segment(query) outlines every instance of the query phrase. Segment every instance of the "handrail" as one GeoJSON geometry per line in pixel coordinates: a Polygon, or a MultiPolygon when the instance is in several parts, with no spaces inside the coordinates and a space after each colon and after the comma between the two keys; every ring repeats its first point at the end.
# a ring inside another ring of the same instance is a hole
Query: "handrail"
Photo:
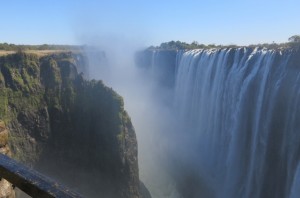
{"type": "Polygon", "coordinates": [[[0,153],[0,177],[5,179],[32,197],[45,198],[51,198],[55,197],[60,198],[82,198],[82,196],[74,192],[41,174],[38,172],[25,166],[6,156],[0,153]]]}

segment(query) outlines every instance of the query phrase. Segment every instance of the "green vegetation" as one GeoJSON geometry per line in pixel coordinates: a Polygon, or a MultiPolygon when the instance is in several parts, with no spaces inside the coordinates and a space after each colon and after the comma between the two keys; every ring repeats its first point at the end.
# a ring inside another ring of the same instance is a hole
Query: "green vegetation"
{"type": "Polygon", "coordinates": [[[6,117],[8,108],[8,99],[7,95],[6,90],[2,88],[0,92],[0,118],[2,118],[2,119],[6,117]]]}
{"type": "Polygon", "coordinates": [[[1,71],[0,78],[0,119],[8,121],[17,117],[16,113],[18,110],[34,108],[39,105],[41,100],[42,96],[41,86],[39,80],[39,73],[38,60],[37,56],[30,54],[17,53],[17,54],[6,56],[0,58],[0,67],[1,71]]]}
{"type": "Polygon", "coordinates": [[[300,47],[300,35],[296,35],[292,36],[288,39],[289,41],[289,45],[292,47],[300,47]]]}
{"type": "Polygon", "coordinates": [[[228,45],[219,45],[211,44],[207,45],[203,44],[199,44],[197,41],[193,41],[191,44],[179,41],[172,41],[161,43],[160,46],[152,46],[147,49],[154,50],[152,49],[165,50],[181,50],[188,49],[186,50],[196,49],[200,49],[219,48],[226,48],[245,47],[263,47],[271,49],[288,48],[295,48],[300,47],[300,35],[293,35],[295,36],[291,36],[288,40],[290,42],[282,43],[272,43],[270,44],[268,43],[251,45],[247,46],[228,45]]]}
{"type": "Polygon", "coordinates": [[[300,43],[300,35],[296,35],[292,36],[288,39],[290,43],[291,42],[296,43],[300,43]]]}
{"type": "Polygon", "coordinates": [[[138,188],[138,173],[136,143],[135,134],[129,117],[125,111],[122,97],[110,88],[104,85],[102,81],[88,81],[84,79],[82,74],[78,74],[77,68],[84,69],[87,60],[84,55],[72,52],[62,52],[40,56],[36,54],[19,51],[18,52],[0,57],[0,120],[3,120],[9,129],[9,133],[0,137],[0,142],[8,138],[9,145],[11,149],[13,158],[30,166],[46,167],[51,169],[54,164],[53,176],[67,182],[64,175],[66,171],[85,173],[89,172],[97,183],[104,181],[112,184],[116,197],[123,197],[125,191],[130,194],[132,187],[138,188]]]}
{"type": "MultiPolygon", "coordinates": [[[[190,49],[195,49],[208,47],[206,45],[202,44],[200,44],[196,41],[195,41],[190,44],[184,42],[178,41],[168,41],[170,42],[165,42],[161,44],[160,45],[155,47],[153,46],[149,47],[149,49],[163,49],[173,50],[190,49]]],[[[215,45],[210,45],[211,47],[215,47],[215,45]]]]}
{"type": "Polygon", "coordinates": [[[19,52],[17,53],[0,57],[0,119],[7,123],[20,128],[12,131],[10,135],[10,143],[17,159],[23,161],[32,162],[36,160],[42,150],[37,142],[47,140],[48,144],[72,156],[72,160],[80,160],[80,156],[74,157],[73,152],[83,153],[82,148],[78,144],[90,145],[85,152],[89,152],[90,149],[95,149],[101,151],[110,153],[109,155],[102,153],[100,158],[97,153],[90,157],[100,166],[104,161],[108,163],[112,166],[117,163],[114,160],[119,157],[120,153],[108,151],[111,145],[119,145],[124,144],[125,136],[125,127],[130,120],[127,114],[124,110],[124,103],[122,97],[120,96],[110,88],[105,86],[101,81],[85,81],[82,76],[77,73],[75,56],[70,53],[64,53],[54,54],[42,57],[32,54],[19,52]],[[66,141],[70,143],[68,149],[65,148],[66,141]],[[51,127],[51,134],[49,137],[49,131],[51,127]],[[21,132],[19,131],[27,131],[27,133],[21,132]]]}

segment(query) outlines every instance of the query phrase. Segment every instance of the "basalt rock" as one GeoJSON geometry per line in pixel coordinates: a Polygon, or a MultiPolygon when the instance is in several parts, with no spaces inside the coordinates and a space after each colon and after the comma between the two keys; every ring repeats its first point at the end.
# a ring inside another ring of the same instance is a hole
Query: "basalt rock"
{"type": "MultiPolygon", "coordinates": [[[[0,120],[0,153],[6,155],[11,156],[11,152],[8,145],[8,130],[6,127],[4,122],[0,120]]],[[[12,184],[11,184],[6,180],[4,178],[0,178],[0,198],[15,198],[15,192],[13,189],[12,184]]]]}
{"type": "MultiPolygon", "coordinates": [[[[84,74],[78,74],[78,68],[80,72],[85,71],[87,60],[82,54],[66,53],[55,54],[39,57],[33,54],[18,53],[0,58],[0,118],[6,122],[10,130],[9,143],[12,150],[12,157],[23,163],[33,167],[78,191],[86,197],[141,197],[139,176],[138,172],[137,143],[134,128],[125,110],[122,97],[110,88],[105,86],[101,81],[88,81],[84,79],[84,74]]],[[[0,146],[3,142],[0,138],[0,146]]]]}

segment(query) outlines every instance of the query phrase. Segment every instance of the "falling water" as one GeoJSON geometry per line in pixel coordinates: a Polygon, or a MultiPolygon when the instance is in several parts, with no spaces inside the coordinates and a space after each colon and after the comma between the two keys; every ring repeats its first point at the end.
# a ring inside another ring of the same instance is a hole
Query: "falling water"
{"type": "Polygon", "coordinates": [[[216,49],[181,51],[177,52],[174,105],[186,134],[190,137],[190,151],[194,153],[190,159],[205,180],[213,189],[215,197],[224,198],[224,197],[263,198],[267,197],[278,198],[288,197],[292,198],[299,197],[300,173],[300,73],[299,51],[289,49],[281,50],[272,50],[260,48],[237,48],[233,49],[216,49]]]}

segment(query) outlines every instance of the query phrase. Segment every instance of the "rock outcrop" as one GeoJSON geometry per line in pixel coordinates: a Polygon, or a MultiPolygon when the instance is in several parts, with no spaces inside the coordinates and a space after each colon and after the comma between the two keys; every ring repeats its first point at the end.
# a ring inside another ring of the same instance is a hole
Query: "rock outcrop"
{"type": "Polygon", "coordinates": [[[9,142],[14,158],[28,165],[32,166],[76,190],[88,197],[140,197],[140,184],[138,171],[137,144],[135,132],[128,115],[125,110],[122,97],[99,81],[88,81],[84,79],[83,74],[78,74],[77,69],[84,70],[86,62],[84,57],[80,54],[62,53],[39,57],[33,54],[18,53],[0,58],[0,118],[6,122],[10,130],[9,142]]]}
{"type": "MultiPolygon", "coordinates": [[[[6,155],[11,156],[11,152],[8,145],[8,130],[6,127],[4,122],[0,120],[0,153],[6,155]]],[[[6,180],[2,178],[0,178],[0,198],[15,198],[15,193],[11,184],[6,180]]]]}

